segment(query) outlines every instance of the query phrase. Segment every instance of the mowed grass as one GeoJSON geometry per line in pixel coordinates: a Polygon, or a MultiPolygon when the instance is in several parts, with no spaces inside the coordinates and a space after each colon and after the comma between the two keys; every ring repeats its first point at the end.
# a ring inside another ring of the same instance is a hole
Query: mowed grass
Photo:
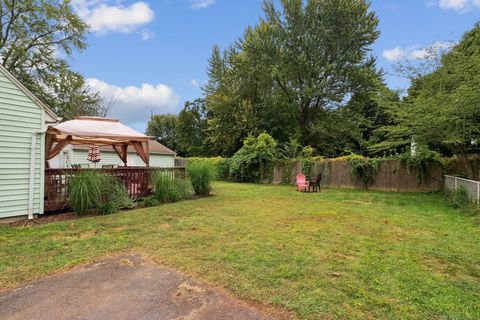
{"type": "Polygon", "coordinates": [[[86,218],[35,227],[18,228],[0,227],[0,287],[11,288],[27,281],[83,263],[121,252],[140,252],[159,262],[189,273],[208,283],[224,287],[235,295],[248,301],[264,303],[288,310],[300,319],[344,318],[349,319],[480,319],[480,228],[477,217],[468,217],[458,211],[448,208],[440,195],[424,194],[404,194],[328,189],[319,194],[298,193],[288,186],[215,183],[214,188],[215,196],[112,215],[86,218]]]}

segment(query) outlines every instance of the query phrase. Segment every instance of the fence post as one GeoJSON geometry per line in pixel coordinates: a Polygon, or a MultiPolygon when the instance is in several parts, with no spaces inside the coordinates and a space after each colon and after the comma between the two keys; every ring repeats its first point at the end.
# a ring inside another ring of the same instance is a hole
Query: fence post
{"type": "Polygon", "coordinates": [[[454,177],[454,189],[456,192],[457,188],[457,177],[454,177]]]}
{"type": "Polygon", "coordinates": [[[477,207],[480,207],[480,184],[478,181],[477,184],[477,207]]]}

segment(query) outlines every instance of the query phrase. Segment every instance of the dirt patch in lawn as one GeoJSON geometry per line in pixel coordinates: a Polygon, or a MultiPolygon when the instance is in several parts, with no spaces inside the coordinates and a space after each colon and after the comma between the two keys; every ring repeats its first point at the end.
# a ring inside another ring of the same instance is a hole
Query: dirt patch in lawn
{"type": "Polygon", "coordinates": [[[211,319],[286,319],[290,317],[284,313],[255,308],[230,297],[224,293],[206,286],[193,279],[149,261],[137,254],[117,257],[74,269],[65,273],[49,276],[19,288],[0,293],[0,319],[7,319],[146,319],[211,319]]]}

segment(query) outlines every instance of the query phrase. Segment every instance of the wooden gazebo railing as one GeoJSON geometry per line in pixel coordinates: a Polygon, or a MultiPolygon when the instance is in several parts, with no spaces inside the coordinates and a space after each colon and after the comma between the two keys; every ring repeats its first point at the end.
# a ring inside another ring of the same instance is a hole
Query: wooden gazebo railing
{"type": "Polygon", "coordinates": [[[45,199],[44,212],[60,211],[69,209],[68,192],[70,178],[82,171],[89,170],[98,170],[106,173],[118,178],[118,180],[123,182],[131,198],[136,198],[148,195],[151,191],[151,177],[156,172],[166,172],[172,175],[172,178],[185,178],[185,167],[163,168],[131,167],[122,167],[118,168],[98,169],[45,169],[45,199]]]}

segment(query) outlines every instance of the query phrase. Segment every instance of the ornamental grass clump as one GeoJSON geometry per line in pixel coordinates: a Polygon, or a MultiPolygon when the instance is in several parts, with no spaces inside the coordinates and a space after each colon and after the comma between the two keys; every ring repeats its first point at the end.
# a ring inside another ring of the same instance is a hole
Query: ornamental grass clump
{"type": "Polygon", "coordinates": [[[214,181],[215,175],[215,169],[210,163],[206,162],[200,162],[191,164],[187,168],[187,174],[189,178],[194,191],[196,195],[204,196],[209,194],[211,190],[211,183],[213,179],[214,181]]]}
{"type": "Polygon", "coordinates": [[[74,211],[81,215],[100,206],[102,202],[102,195],[108,187],[110,180],[105,174],[99,172],[89,171],[84,171],[70,178],[69,187],[70,205],[74,211]]]}
{"type": "Polygon", "coordinates": [[[153,175],[152,183],[154,186],[154,193],[157,200],[161,203],[172,202],[176,202],[187,198],[191,196],[191,192],[188,183],[183,179],[177,178],[173,176],[171,172],[158,172],[153,175]]]}
{"type": "Polygon", "coordinates": [[[135,202],[130,198],[124,185],[113,176],[101,172],[91,171],[84,171],[70,178],[69,187],[70,205],[74,211],[81,215],[91,212],[97,212],[103,215],[114,213],[122,209],[131,209],[135,207],[135,202]]]}

